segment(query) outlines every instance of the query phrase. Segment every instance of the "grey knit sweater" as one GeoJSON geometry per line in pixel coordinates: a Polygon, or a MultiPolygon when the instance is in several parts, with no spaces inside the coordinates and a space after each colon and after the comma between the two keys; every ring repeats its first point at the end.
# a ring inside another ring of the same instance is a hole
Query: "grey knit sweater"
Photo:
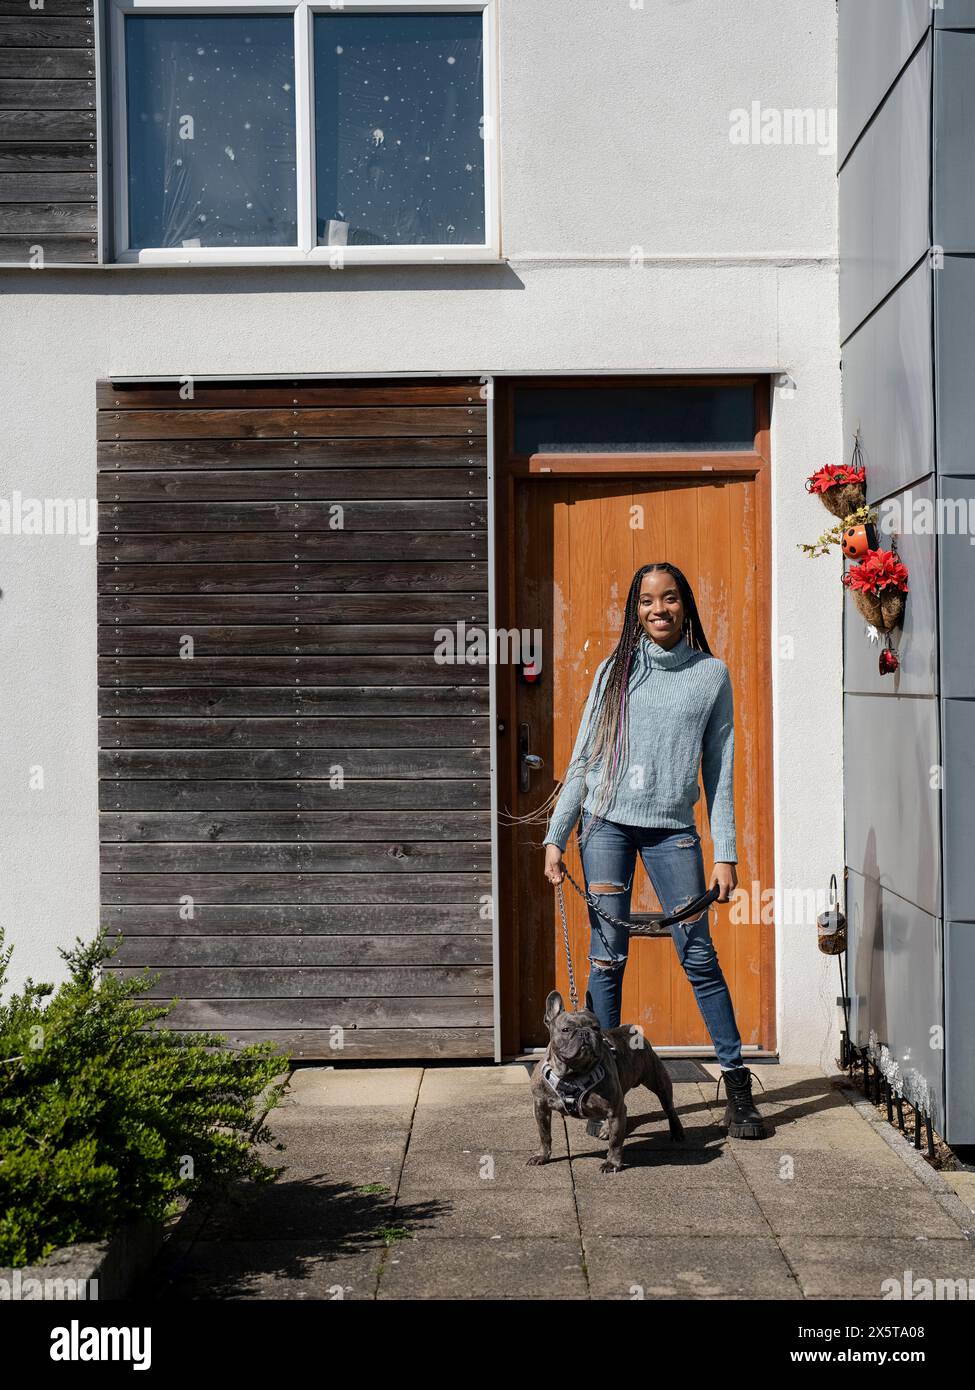
{"type": "MultiPolygon", "coordinates": [[[[693,649],[683,636],[668,650],[641,632],[634,655],[628,687],[629,725],[621,783],[610,805],[602,813],[607,820],[644,827],[680,828],[694,823],[694,807],[699,798],[698,769],[700,764],[706,795],[715,862],[737,863],[733,792],[734,727],[732,682],[725,662],[693,649]]],[[[563,850],[583,808],[594,812],[604,758],[600,757],[586,776],[582,766],[595,720],[602,679],[611,658],[605,658],[596,670],[568,769],[544,839],[563,850]]]]}

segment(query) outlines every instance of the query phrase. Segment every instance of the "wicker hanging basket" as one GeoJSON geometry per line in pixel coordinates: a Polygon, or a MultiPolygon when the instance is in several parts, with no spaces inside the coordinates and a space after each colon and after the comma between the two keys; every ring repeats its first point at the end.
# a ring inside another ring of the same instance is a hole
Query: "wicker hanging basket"
{"type": "Polygon", "coordinates": [[[856,482],[838,484],[818,494],[824,505],[831,513],[840,519],[844,519],[865,504],[865,489],[864,484],[856,482]]]}
{"type": "Polygon", "coordinates": [[[880,594],[880,602],[883,618],[884,631],[890,632],[901,623],[904,611],[906,595],[899,588],[889,587],[880,594]]]}
{"type": "Polygon", "coordinates": [[[882,631],[889,632],[899,625],[902,619],[905,605],[906,594],[896,587],[888,586],[880,595],[867,591],[850,588],[853,599],[860,613],[868,623],[882,631]]]}
{"type": "Polygon", "coordinates": [[[850,590],[854,603],[866,622],[879,629],[884,630],[884,619],[880,600],[878,596],[867,591],[854,589],[851,586],[850,590]]]}
{"type": "MultiPolygon", "coordinates": [[[[866,504],[865,474],[858,432],[854,438],[853,455],[848,469],[827,470],[833,473],[847,472],[847,481],[838,481],[818,494],[826,509],[842,520],[866,504]],[[858,480],[856,474],[861,475],[858,480]]],[[[808,479],[807,488],[812,480],[808,479]]]]}

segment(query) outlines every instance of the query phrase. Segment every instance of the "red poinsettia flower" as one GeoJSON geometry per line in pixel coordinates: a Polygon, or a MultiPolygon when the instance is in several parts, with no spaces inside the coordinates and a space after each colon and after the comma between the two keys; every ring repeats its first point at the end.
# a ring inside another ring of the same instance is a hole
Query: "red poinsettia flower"
{"type": "Polygon", "coordinates": [[[856,467],[845,465],[827,465],[809,477],[806,482],[807,490],[812,493],[822,493],[835,486],[853,483],[865,483],[865,470],[861,467],[856,467]]]}
{"type": "Polygon", "coordinates": [[[907,568],[898,560],[892,551],[879,549],[868,549],[864,559],[859,563],[851,567],[848,573],[843,575],[841,581],[847,587],[880,595],[885,588],[892,587],[908,593],[907,577],[908,573],[907,568]]]}

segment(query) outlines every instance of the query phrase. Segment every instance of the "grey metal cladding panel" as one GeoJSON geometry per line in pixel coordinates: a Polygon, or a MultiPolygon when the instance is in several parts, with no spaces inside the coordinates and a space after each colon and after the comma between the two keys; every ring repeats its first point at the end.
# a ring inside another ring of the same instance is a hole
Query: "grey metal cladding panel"
{"type": "Polygon", "coordinates": [[[838,0],[838,154],[841,162],[872,115],[931,21],[930,0],[838,0]]]}
{"type": "Polygon", "coordinates": [[[847,875],[845,909],[848,928],[847,981],[850,1002],[850,1037],[852,1042],[861,1048],[867,1045],[872,1027],[880,1035],[877,1020],[885,1033],[887,1028],[882,972],[873,988],[874,963],[878,956],[882,964],[882,940],[881,887],[875,880],[867,879],[850,868],[847,875]]]}
{"type": "MultiPolygon", "coordinates": [[[[975,536],[975,477],[943,476],[939,477],[939,577],[941,672],[941,693],[943,697],[959,699],[975,697],[975,548],[975,536]]],[[[972,840],[975,844],[975,822],[972,822],[972,840]]]]}
{"type": "Polygon", "coordinates": [[[935,9],[934,14],[936,28],[960,28],[970,26],[975,27],[975,0],[943,0],[943,6],[939,9],[935,9]]]}
{"type": "Polygon", "coordinates": [[[846,461],[850,458],[854,433],[859,424],[864,461],[867,469],[868,501],[881,498],[934,471],[934,431],[931,324],[931,267],[926,259],[843,347],[842,358],[843,419],[846,461]]]}
{"type": "MultiPolygon", "coordinates": [[[[882,643],[870,641],[868,626],[850,596],[845,597],[844,624],[844,687],[847,692],[907,695],[936,695],[938,690],[937,614],[936,599],[936,537],[915,527],[910,520],[895,536],[897,554],[909,570],[909,590],[902,627],[893,635],[901,666],[893,675],[880,675],[878,662],[882,643]]],[[[935,479],[930,475],[891,501],[898,504],[900,516],[912,517],[919,503],[934,511],[935,479]]],[[[877,540],[885,548],[889,548],[892,535],[881,532],[877,540]]],[[[881,523],[895,515],[880,508],[881,523]]],[[[818,558],[810,563],[831,563],[818,558]]]]}
{"type": "Polygon", "coordinates": [[[975,138],[975,32],[939,32],[936,36],[933,207],[934,242],[948,251],[969,252],[975,250],[975,163],[970,156],[975,138]]]}
{"type": "Polygon", "coordinates": [[[940,473],[975,476],[975,391],[972,387],[972,364],[975,360],[975,259],[946,256],[941,270],[934,270],[936,390],[938,406],[938,466],[940,473]]]}
{"type": "MultiPolygon", "coordinates": [[[[945,783],[943,794],[945,903],[945,918],[970,924],[975,932],[975,785],[975,700],[945,699],[942,704],[945,783]]],[[[975,998],[975,972],[969,979],[970,990],[975,998]]]]}
{"type": "Polygon", "coordinates": [[[946,1117],[945,1128],[940,1131],[950,1145],[975,1145],[975,1066],[972,1040],[975,1033],[975,923],[948,921],[945,928],[945,999],[946,1117]]]}
{"type": "Polygon", "coordinates": [[[942,941],[939,920],[851,869],[847,879],[848,967],[851,1004],[850,1033],[857,1046],[865,1049],[874,1033],[878,1044],[886,1044],[899,1066],[903,1080],[909,1087],[920,1077],[928,1084],[933,1126],[944,1134],[944,1049],[930,1044],[941,1040],[937,1030],[944,1020],[944,979],[942,941]]]}
{"type": "Polygon", "coordinates": [[[840,319],[842,340],[846,339],[924,254],[929,246],[929,209],[931,40],[929,36],[906,69],[839,176],[840,319]]]}
{"type": "Polygon", "coordinates": [[[899,698],[894,695],[844,694],[844,808],[847,863],[859,873],[876,880],[898,896],[936,917],[940,912],[940,790],[931,786],[932,770],[938,765],[938,701],[934,698],[899,698]]]}

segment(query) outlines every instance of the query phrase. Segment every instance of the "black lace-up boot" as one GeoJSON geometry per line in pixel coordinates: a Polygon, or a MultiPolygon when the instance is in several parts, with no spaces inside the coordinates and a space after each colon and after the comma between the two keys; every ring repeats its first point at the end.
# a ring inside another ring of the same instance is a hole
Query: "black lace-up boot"
{"type": "Polygon", "coordinates": [[[717,1100],[722,1079],[725,1083],[728,1102],[723,1122],[730,1137],[755,1139],[770,1137],[770,1132],[763,1118],[755,1106],[752,1096],[751,1085],[753,1074],[746,1066],[742,1065],[733,1070],[721,1072],[718,1082],[717,1100]]]}

